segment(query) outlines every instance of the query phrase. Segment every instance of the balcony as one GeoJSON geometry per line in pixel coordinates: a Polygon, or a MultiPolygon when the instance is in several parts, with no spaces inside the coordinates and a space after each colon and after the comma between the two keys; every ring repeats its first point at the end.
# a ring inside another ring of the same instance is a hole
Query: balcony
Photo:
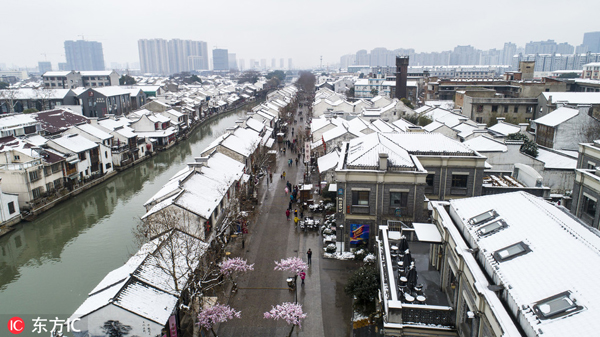
{"type": "Polygon", "coordinates": [[[388,333],[397,334],[432,334],[436,330],[452,334],[456,333],[456,312],[449,304],[447,294],[441,291],[441,278],[440,273],[430,260],[436,250],[435,242],[409,241],[412,237],[416,238],[414,231],[406,230],[402,226],[398,226],[402,231],[388,231],[388,226],[381,226],[377,241],[382,284],[381,288],[380,297],[382,308],[385,313],[384,320],[384,328],[388,333]],[[409,258],[402,242],[403,237],[410,253],[409,258]],[[407,235],[401,237],[401,233],[407,235]]]}

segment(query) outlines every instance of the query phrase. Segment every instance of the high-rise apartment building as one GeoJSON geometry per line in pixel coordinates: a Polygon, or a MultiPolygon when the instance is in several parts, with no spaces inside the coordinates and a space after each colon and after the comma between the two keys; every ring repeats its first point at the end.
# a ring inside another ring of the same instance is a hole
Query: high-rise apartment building
{"type": "Polygon", "coordinates": [[[600,31],[596,32],[588,32],[584,34],[583,42],[583,46],[587,47],[587,51],[591,52],[592,53],[600,53],[600,31]]]}
{"type": "Polygon", "coordinates": [[[504,44],[504,45],[502,53],[502,64],[505,65],[511,65],[513,57],[516,53],[517,48],[516,44],[509,42],[508,42],[504,44]]]}
{"type": "Polygon", "coordinates": [[[40,74],[44,74],[44,73],[52,70],[51,62],[47,61],[39,61],[38,64],[38,70],[40,74]]]}
{"type": "Polygon", "coordinates": [[[138,41],[138,46],[141,71],[145,73],[160,74],[165,75],[196,70],[208,70],[208,58],[207,43],[202,41],[198,41],[174,39],[169,41],[162,39],[143,39],[138,41]]]}
{"type": "Polygon", "coordinates": [[[228,50],[226,49],[213,49],[213,70],[218,71],[228,71],[229,69],[229,57],[228,50]]]}
{"type": "Polygon", "coordinates": [[[288,69],[291,70],[292,70],[292,58],[289,58],[288,61],[288,69]]]}
{"type": "Polygon", "coordinates": [[[280,58],[280,69],[283,70],[285,69],[285,63],[283,58],[280,58]]]}
{"type": "Polygon", "coordinates": [[[261,61],[259,62],[261,62],[260,66],[261,70],[266,70],[267,66],[266,63],[266,59],[261,59],[261,61]]]}
{"type": "Polygon", "coordinates": [[[105,70],[102,46],[101,42],[80,40],[74,41],[69,40],[64,42],[66,61],[68,70],[88,71],[105,70]]]}
{"type": "Polygon", "coordinates": [[[271,64],[271,68],[272,70],[276,69],[276,59],[274,58],[272,58],[271,64]]]}
{"type": "Polygon", "coordinates": [[[163,39],[142,39],[138,41],[138,46],[141,72],[146,73],[166,75],[170,74],[168,58],[168,41],[163,39]]]}
{"type": "Polygon", "coordinates": [[[244,71],[246,69],[245,64],[245,60],[243,59],[239,59],[239,69],[240,71],[244,71]]]}
{"type": "Polygon", "coordinates": [[[228,56],[228,62],[229,70],[237,71],[238,69],[236,55],[235,53],[229,53],[228,56]]]}

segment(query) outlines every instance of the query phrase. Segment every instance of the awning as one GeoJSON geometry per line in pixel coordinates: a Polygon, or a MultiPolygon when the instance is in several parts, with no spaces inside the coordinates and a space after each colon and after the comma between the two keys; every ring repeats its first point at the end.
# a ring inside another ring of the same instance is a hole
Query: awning
{"type": "Polygon", "coordinates": [[[328,192],[337,192],[337,184],[333,183],[329,185],[328,192]]]}
{"type": "Polygon", "coordinates": [[[441,243],[442,241],[441,236],[435,224],[419,223],[413,223],[413,227],[417,236],[418,241],[422,242],[441,243]]]}
{"type": "Polygon", "coordinates": [[[76,163],[80,162],[80,159],[78,158],[73,159],[69,160],[66,162],[72,165],[76,164],[76,163]]]}

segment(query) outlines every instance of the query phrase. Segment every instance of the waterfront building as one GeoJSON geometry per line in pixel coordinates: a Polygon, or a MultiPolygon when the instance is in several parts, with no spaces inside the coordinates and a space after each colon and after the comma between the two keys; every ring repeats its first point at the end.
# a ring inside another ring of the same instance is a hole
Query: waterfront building
{"type": "Polygon", "coordinates": [[[76,328],[89,335],[105,335],[104,325],[106,321],[115,321],[116,327],[128,327],[128,332],[138,336],[154,336],[162,334],[170,325],[178,326],[178,305],[183,293],[191,287],[194,280],[190,277],[198,267],[209,245],[198,238],[175,229],[168,231],[142,246],[139,251],[122,266],[109,272],[89,294],[86,300],[78,307],[70,318],[72,322],[77,319],[76,328]],[[187,257],[183,259],[178,253],[187,257]]]}
{"type": "Polygon", "coordinates": [[[34,145],[27,141],[23,141],[10,136],[0,139],[0,143],[3,145],[0,151],[4,153],[0,158],[0,178],[2,182],[2,191],[12,194],[17,196],[18,202],[22,210],[31,210],[39,200],[43,197],[61,189],[64,183],[63,165],[66,167],[65,158],[62,154],[50,149],[44,149],[40,146],[34,145]]]}

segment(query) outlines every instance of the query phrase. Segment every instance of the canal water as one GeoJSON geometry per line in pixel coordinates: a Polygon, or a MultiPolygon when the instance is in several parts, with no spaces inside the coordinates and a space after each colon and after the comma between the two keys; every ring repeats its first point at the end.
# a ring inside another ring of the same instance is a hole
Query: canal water
{"type": "Polygon", "coordinates": [[[132,231],[145,211],[143,204],[152,196],[177,172],[195,157],[217,137],[235,124],[235,120],[243,116],[243,111],[235,111],[211,121],[197,128],[185,141],[123,172],[95,187],[65,202],[42,214],[33,222],[19,224],[14,231],[0,238],[0,318],[14,315],[33,316],[45,315],[67,319],[86,298],[88,294],[108,272],[121,266],[136,251],[132,231]]]}

